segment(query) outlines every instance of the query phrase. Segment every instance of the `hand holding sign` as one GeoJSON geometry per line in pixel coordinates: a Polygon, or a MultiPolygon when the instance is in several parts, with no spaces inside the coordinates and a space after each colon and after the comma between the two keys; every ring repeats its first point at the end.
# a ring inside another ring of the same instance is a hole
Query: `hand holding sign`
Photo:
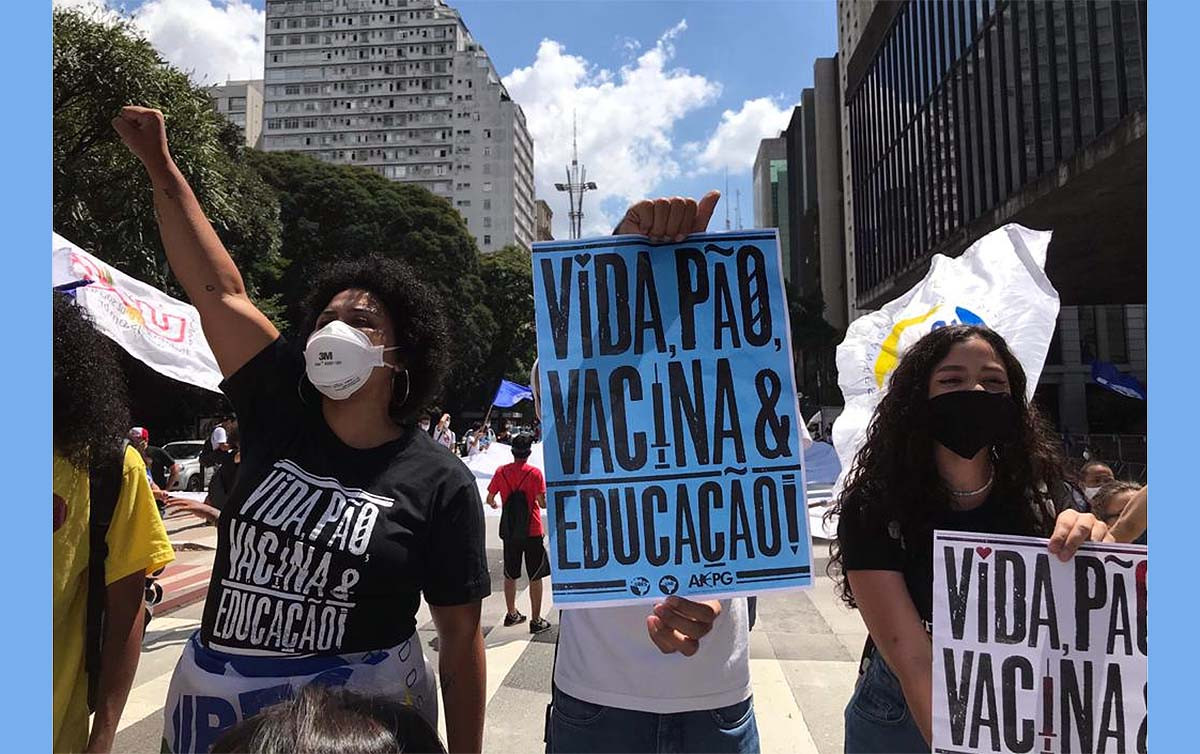
{"type": "Polygon", "coordinates": [[[1106,524],[1090,513],[1081,513],[1068,509],[1058,515],[1055,528],[1049,542],[1049,550],[1063,562],[1068,562],[1082,544],[1089,541],[1096,542],[1111,542],[1115,541],[1106,524]]]}
{"type": "Polygon", "coordinates": [[[682,241],[687,235],[705,231],[721,195],[719,191],[711,191],[698,201],[694,199],[677,197],[640,201],[628,209],[617,229],[617,235],[632,234],[649,236],[652,241],[682,241]]]}
{"type": "Polygon", "coordinates": [[[144,165],[150,172],[170,162],[164,117],[159,110],[127,105],[111,123],[127,147],[144,165]]]}
{"type": "Polygon", "coordinates": [[[694,656],[699,648],[699,641],[710,632],[715,621],[722,611],[720,602],[716,600],[698,602],[672,596],[663,603],[655,604],[653,614],[647,617],[647,629],[652,642],[665,654],[679,652],[688,657],[694,656]]]}

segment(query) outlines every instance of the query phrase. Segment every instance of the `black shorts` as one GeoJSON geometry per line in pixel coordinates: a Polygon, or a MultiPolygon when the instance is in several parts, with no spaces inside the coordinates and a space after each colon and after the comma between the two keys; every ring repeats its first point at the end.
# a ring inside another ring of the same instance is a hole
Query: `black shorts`
{"type": "Polygon", "coordinates": [[[544,544],[544,536],[530,536],[524,539],[518,540],[507,539],[503,541],[503,552],[504,574],[507,579],[517,580],[521,574],[521,562],[523,557],[528,580],[535,581],[548,576],[550,572],[548,556],[544,544]]]}

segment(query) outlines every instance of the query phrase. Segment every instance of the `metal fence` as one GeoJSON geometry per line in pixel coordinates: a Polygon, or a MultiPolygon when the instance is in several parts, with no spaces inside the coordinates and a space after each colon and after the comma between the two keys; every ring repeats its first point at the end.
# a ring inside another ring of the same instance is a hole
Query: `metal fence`
{"type": "Polygon", "coordinates": [[[1089,460],[1101,461],[1109,465],[1117,478],[1145,484],[1147,480],[1147,444],[1146,435],[1086,434],[1063,434],[1064,447],[1069,459],[1077,465],[1083,462],[1083,452],[1087,452],[1089,460]]]}

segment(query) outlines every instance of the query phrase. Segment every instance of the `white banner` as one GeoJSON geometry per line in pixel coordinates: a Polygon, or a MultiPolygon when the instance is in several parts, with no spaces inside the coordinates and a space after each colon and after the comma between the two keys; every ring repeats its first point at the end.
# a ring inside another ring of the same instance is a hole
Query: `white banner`
{"type": "Polygon", "coordinates": [[[117,270],[55,233],[53,237],[53,286],[84,279],[93,280],[92,284],[76,289],[76,300],[88,313],[100,331],[117,343],[131,355],[163,375],[216,392],[222,379],[217,363],[202,331],[199,314],[195,308],[117,270]]]}
{"type": "Polygon", "coordinates": [[[840,492],[890,376],[907,348],[934,329],[951,324],[983,324],[1003,337],[1027,374],[1027,398],[1032,399],[1051,341],[1059,309],[1059,295],[1043,272],[1051,233],[1009,224],[987,234],[956,259],[934,254],[928,275],[907,293],[851,323],[843,343],[837,347],[838,382],[845,399],[845,409],[833,425],[832,438],[841,462],[841,475],[834,493],[840,492]]]}
{"type": "Polygon", "coordinates": [[[1066,564],[1048,552],[1046,539],[943,531],[936,531],[934,540],[933,751],[948,754],[1115,752],[1145,754],[1147,723],[1147,548],[1143,546],[1088,543],[1066,564]]]}

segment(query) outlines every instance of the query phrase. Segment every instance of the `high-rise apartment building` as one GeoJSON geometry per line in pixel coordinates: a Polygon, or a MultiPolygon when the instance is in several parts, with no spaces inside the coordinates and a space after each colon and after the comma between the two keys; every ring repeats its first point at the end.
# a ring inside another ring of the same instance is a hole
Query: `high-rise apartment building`
{"type": "Polygon", "coordinates": [[[754,228],[778,228],[784,278],[789,283],[793,283],[792,264],[788,234],[788,168],[785,139],[781,137],[764,139],[760,141],[752,173],[754,228]]]}
{"type": "Polygon", "coordinates": [[[229,81],[223,85],[210,87],[209,92],[215,110],[239,127],[244,134],[246,147],[261,147],[259,141],[262,133],[264,97],[263,80],[253,80],[229,81]]]}
{"type": "Polygon", "coordinates": [[[528,248],[535,235],[532,143],[520,106],[513,102],[485,51],[472,37],[460,14],[441,0],[267,0],[263,149],[270,151],[298,151],[328,162],[363,166],[393,180],[417,184],[450,201],[461,214],[482,251],[495,251],[512,242],[528,248]]]}
{"type": "Polygon", "coordinates": [[[536,241],[546,241],[553,240],[552,223],[553,212],[546,201],[539,199],[535,200],[536,232],[536,241]]]}

